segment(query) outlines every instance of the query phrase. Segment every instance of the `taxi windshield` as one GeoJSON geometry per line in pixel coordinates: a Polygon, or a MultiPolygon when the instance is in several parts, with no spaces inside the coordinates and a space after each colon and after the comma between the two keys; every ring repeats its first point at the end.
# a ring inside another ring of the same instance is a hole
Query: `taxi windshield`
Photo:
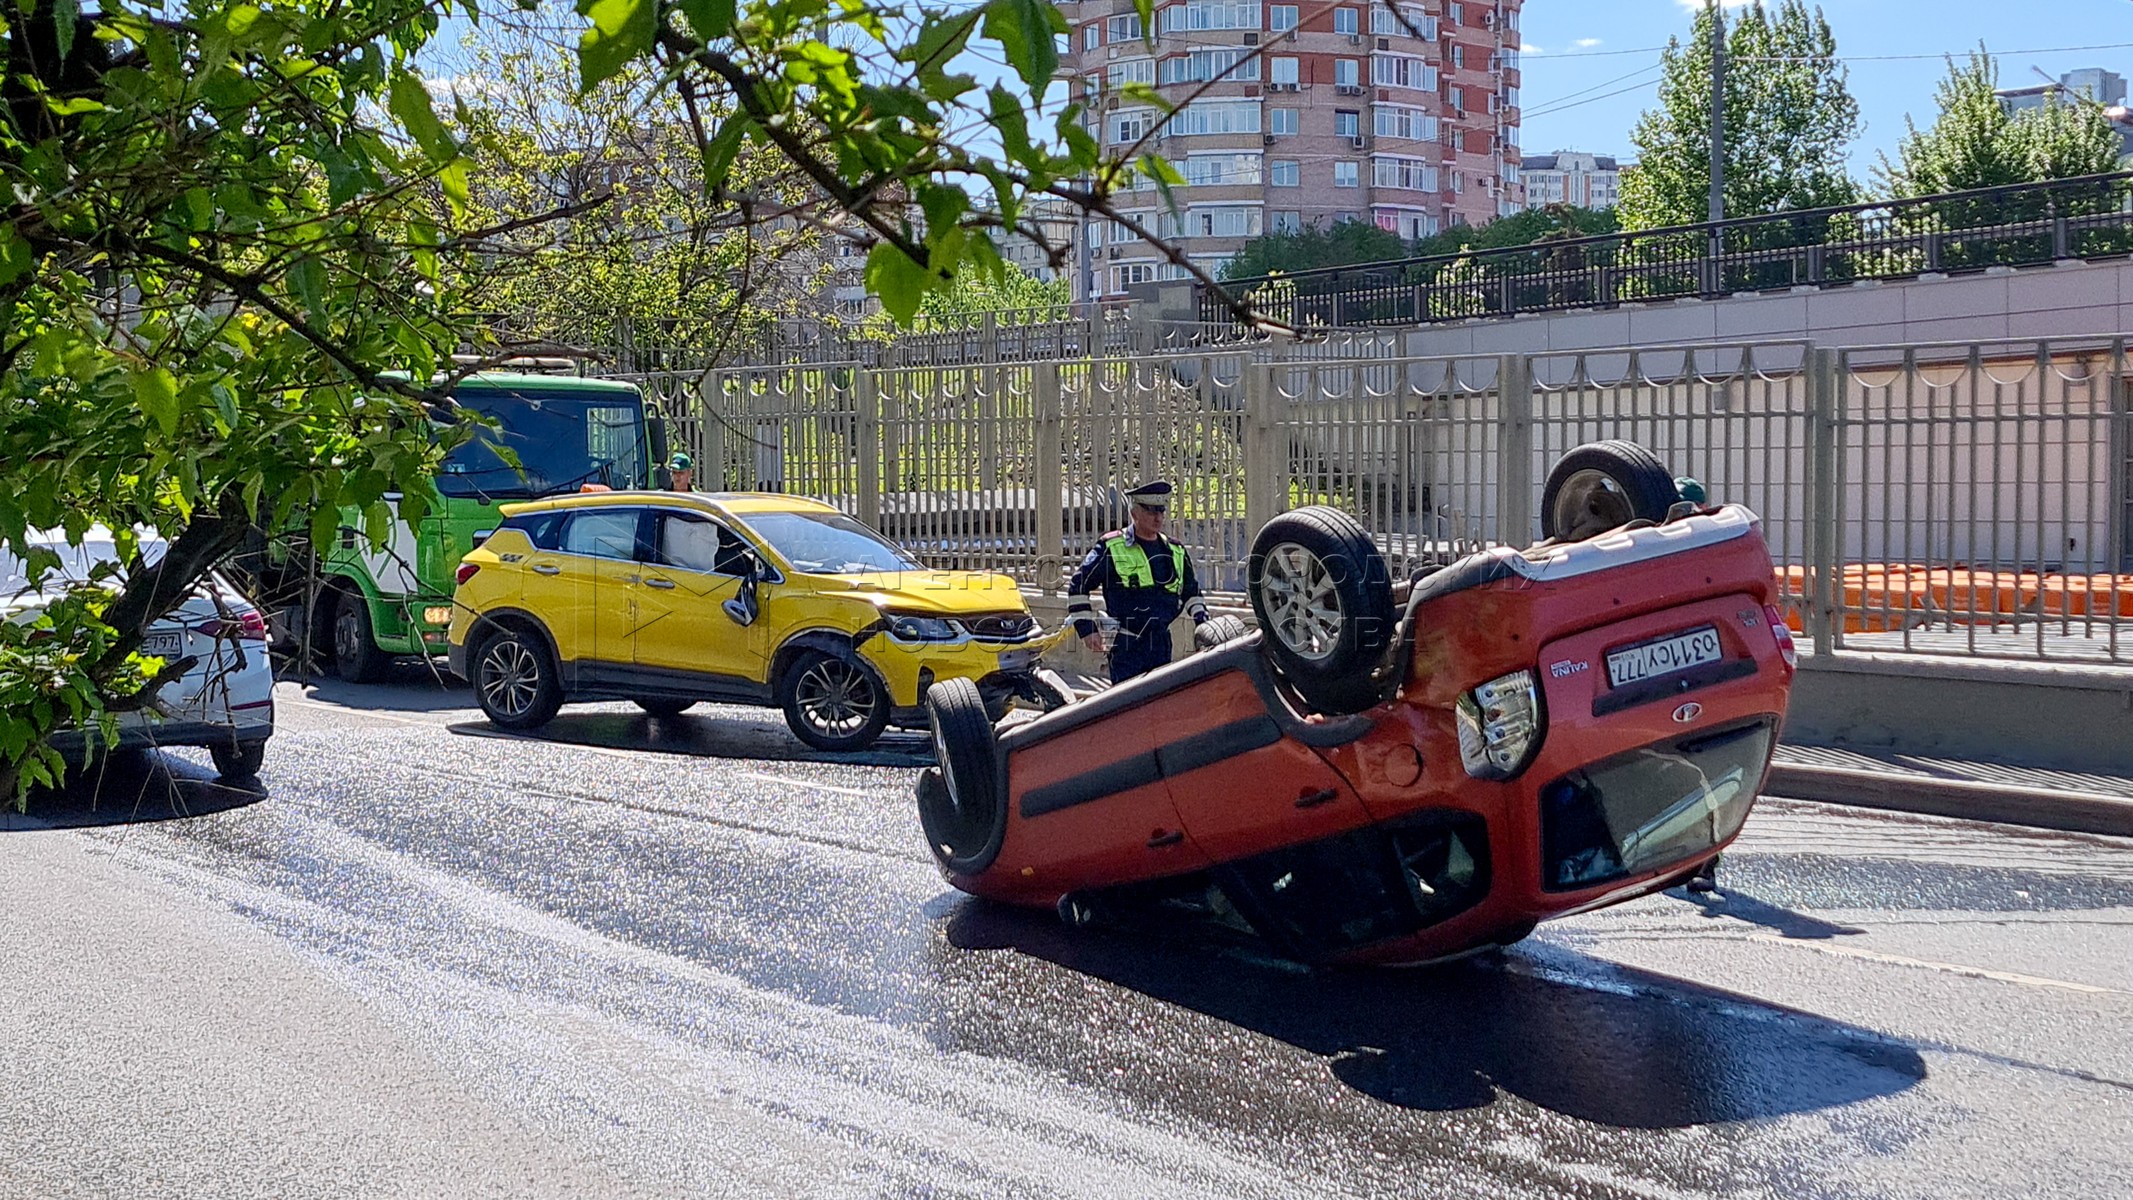
{"type": "Polygon", "coordinates": [[[902,550],[853,519],[837,513],[793,512],[748,513],[742,520],[798,572],[813,574],[851,574],[922,570],[924,566],[902,550]]]}

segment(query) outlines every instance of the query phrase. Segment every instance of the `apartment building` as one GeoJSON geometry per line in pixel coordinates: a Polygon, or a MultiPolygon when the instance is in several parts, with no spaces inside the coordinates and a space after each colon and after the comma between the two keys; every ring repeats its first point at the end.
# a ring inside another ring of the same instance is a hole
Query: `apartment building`
{"type": "MultiPolygon", "coordinates": [[[[1181,246],[1196,265],[1215,270],[1248,241],[1264,233],[1362,219],[1412,239],[1432,235],[1451,223],[1481,224],[1523,208],[1518,141],[1520,0],[1422,0],[1418,3],[1263,3],[1258,0],[1183,0],[1154,9],[1155,28],[1145,30],[1131,0],[1070,0],[1060,6],[1072,30],[1060,70],[1084,100],[1088,127],[1110,153],[1157,153],[1184,177],[1172,212],[1150,180],[1140,180],[1119,206],[1137,224],[1181,246]],[[1178,110],[1166,121],[1159,109],[1125,93],[1136,82],[1152,88],[1178,110]]],[[[1135,284],[1183,276],[1122,224],[1092,225],[1088,245],[1097,295],[1119,295],[1135,284]]]]}
{"type": "Polygon", "coordinates": [[[1613,208],[1618,204],[1620,195],[1620,168],[1615,157],[1573,151],[1559,151],[1553,154],[1525,156],[1520,171],[1526,208],[1540,208],[1552,204],[1568,204],[1595,209],[1613,208]]]}

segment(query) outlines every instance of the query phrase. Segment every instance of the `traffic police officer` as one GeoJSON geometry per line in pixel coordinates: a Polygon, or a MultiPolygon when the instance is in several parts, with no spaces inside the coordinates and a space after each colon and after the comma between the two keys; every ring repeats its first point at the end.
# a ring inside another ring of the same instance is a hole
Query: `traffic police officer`
{"type": "Polygon", "coordinates": [[[1171,661],[1170,623],[1183,611],[1190,614],[1196,626],[1209,620],[1207,610],[1185,549],[1162,534],[1172,485],[1157,479],[1124,493],[1131,504],[1129,526],[1104,535],[1077,568],[1070,583],[1068,613],[1076,634],[1090,650],[1103,650],[1089,593],[1101,589],[1108,614],[1118,623],[1118,635],[1110,656],[1110,674],[1114,685],[1155,669],[1171,661]]]}

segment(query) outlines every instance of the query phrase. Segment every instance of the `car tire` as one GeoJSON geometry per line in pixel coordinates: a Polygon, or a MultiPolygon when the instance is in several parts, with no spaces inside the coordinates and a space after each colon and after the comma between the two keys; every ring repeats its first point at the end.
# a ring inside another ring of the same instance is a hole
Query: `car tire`
{"type": "Polygon", "coordinates": [[[333,616],[330,631],[332,656],[336,674],[346,682],[362,684],[376,682],[387,672],[393,656],[376,646],[374,627],[367,602],[359,590],[342,589],[332,607],[333,616]]]}
{"type": "Polygon", "coordinates": [[[221,780],[232,783],[246,783],[256,779],[263,765],[266,739],[231,742],[218,742],[208,746],[212,761],[221,780]]]}
{"type": "Polygon", "coordinates": [[[639,698],[633,701],[643,711],[653,717],[665,720],[670,720],[678,717],[693,707],[697,701],[675,698],[657,697],[655,698],[639,698]]]}
{"type": "Polygon", "coordinates": [[[1223,615],[1213,617],[1196,627],[1193,634],[1195,651],[1204,651],[1247,636],[1250,631],[1248,626],[1238,617],[1223,615]]]}
{"type": "Polygon", "coordinates": [[[1331,507],[1313,506],[1282,514],[1269,521],[1254,540],[1247,573],[1251,603],[1273,661],[1304,701],[1325,714],[1340,715],[1361,711],[1380,701],[1384,688],[1369,677],[1392,638],[1395,615],[1390,582],[1384,562],[1365,529],[1352,516],[1331,507]]]}
{"type": "Polygon", "coordinates": [[[927,693],[926,705],[938,768],[934,785],[922,776],[918,792],[919,816],[934,856],[944,870],[958,874],[974,874],[991,865],[1004,838],[1008,817],[1005,789],[1000,786],[996,737],[975,684],[966,679],[952,679],[935,684],[927,693]]]}
{"type": "Polygon", "coordinates": [[[507,626],[482,639],[468,659],[476,700],[491,722],[508,730],[529,731],[547,724],[559,710],[563,700],[559,665],[543,639],[534,633],[507,626]]]}
{"type": "Polygon", "coordinates": [[[821,751],[842,752],[861,750],[873,745],[885,728],[891,714],[891,700],[879,678],[858,660],[818,651],[801,653],[777,681],[777,698],[791,731],[805,743],[821,751]]]}
{"type": "Polygon", "coordinates": [[[1542,497],[1541,528],[1544,538],[1573,542],[1586,540],[1636,520],[1663,521],[1678,498],[1678,489],[1668,468],[1647,448],[1624,439],[1583,444],[1564,455],[1549,472],[1542,497]]]}

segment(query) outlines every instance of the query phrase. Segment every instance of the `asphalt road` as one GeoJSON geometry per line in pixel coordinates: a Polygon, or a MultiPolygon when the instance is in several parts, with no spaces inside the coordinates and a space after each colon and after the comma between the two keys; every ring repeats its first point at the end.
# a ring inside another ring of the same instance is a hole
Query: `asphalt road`
{"type": "Polygon", "coordinates": [[[1082,932],[960,898],[933,872],[908,800],[925,740],[893,733],[876,753],[836,762],[804,750],[770,711],[708,708],[664,724],[618,706],[566,710],[543,742],[498,735],[454,692],[410,676],[399,687],[285,686],[261,795],[216,786],[201,754],[170,752],[0,820],[0,971],[13,1013],[0,1047],[0,1195],[580,1195],[1022,1197],[2133,1197],[2133,842],[1766,801],[1727,863],[1722,900],[1670,895],[1552,924],[1504,955],[1424,971],[1312,973],[1240,952],[1082,932]]]}

